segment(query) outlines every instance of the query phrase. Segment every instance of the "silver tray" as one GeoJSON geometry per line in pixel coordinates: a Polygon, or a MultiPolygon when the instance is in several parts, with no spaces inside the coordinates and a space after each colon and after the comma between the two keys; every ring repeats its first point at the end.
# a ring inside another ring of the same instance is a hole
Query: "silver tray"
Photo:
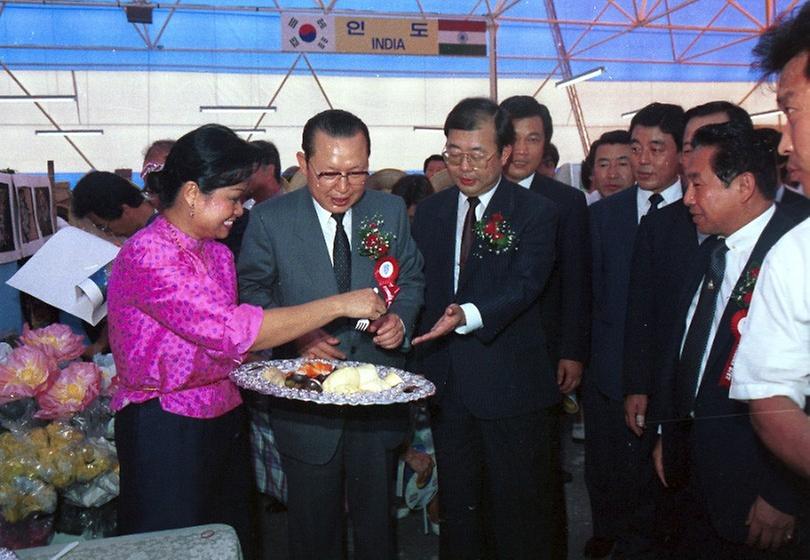
{"type": "MultiPolygon", "coordinates": [[[[390,373],[396,374],[404,381],[395,387],[380,392],[361,392],[341,394],[276,386],[264,379],[261,373],[266,367],[273,366],[284,372],[296,370],[307,359],[299,359],[259,361],[245,364],[231,372],[230,377],[238,386],[263,394],[281,398],[312,402],[320,404],[341,405],[383,405],[415,401],[429,397],[435,392],[435,386],[422,376],[392,367],[375,365],[378,375],[383,378],[390,373]]],[[[363,365],[361,361],[317,360],[328,362],[338,367],[363,365]]]]}

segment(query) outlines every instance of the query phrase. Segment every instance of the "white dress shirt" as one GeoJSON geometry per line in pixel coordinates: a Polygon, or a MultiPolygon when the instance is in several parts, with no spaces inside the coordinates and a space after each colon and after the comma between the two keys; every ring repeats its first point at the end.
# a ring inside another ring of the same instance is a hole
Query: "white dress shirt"
{"type": "MultiPolygon", "coordinates": [[[[467,196],[459,191],[456,226],[455,231],[454,274],[454,291],[457,291],[460,272],[460,264],[461,242],[464,222],[469,205],[467,196]]],[[[465,315],[466,323],[454,331],[459,334],[467,334],[482,327],[483,323],[480,312],[473,303],[465,303],[460,305],[465,315]]],[[[496,186],[478,197],[479,203],[475,209],[476,221],[481,220],[487,207],[500,183],[500,177],[496,186]]],[[[475,258],[472,251],[469,258],[475,258]]]]}
{"type": "MultiPolygon", "coordinates": [[[[716,298],[714,314],[705,351],[701,361],[696,390],[696,394],[699,389],[712,345],[724,312],[734,288],[762,232],[776,210],[772,204],[769,209],[725,239],[728,250],[725,256],[725,269],[723,279],[716,298]]],[[[696,309],[703,283],[702,281],[692,300],[686,319],[686,329],[681,346],[682,353],[687,333],[696,309]]]]}
{"type": "MultiPolygon", "coordinates": [[[[657,207],[660,209],[683,198],[683,192],[680,177],[674,183],[659,193],[664,198],[657,207]]],[[[649,199],[653,194],[653,191],[644,190],[638,187],[637,194],[637,217],[639,224],[643,217],[647,214],[651,206],[649,199]]]]}
{"type": "MultiPolygon", "coordinates": [[[[336,233],[337,225],[336,221],[332,217],[332,213],[321,207],[315,199],[312,200],[330,259],[334,265],[333,255],[334,241],[336,233]]],[[[345,213],[342,221],[343,227],[346,233],[351,249],[352,229],[352,210],[350,207],[345,213]]]]}
{"type": "Polygon", "coordinates": [[[742,400],[758,399],[785,395],[803,408],[810,393],[810,217],[784,235],[772,248],[763,262],[747,317],[742,326],[742,337],[734,362],[730,397],[742,400]]]}

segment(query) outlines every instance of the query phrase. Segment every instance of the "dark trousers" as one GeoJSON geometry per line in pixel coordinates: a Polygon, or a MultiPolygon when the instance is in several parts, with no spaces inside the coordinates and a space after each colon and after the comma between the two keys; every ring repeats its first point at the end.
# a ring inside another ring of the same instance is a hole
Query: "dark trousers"
{"type": "Polygon", "coordinates": [[[141,404],[129,404],[115,415],[116,446],[120,465],[120,494],[118,504],[118,526],[120,535],[185,527],[211,523],[225,523],[236,530],[246,558],[253,558],[255,550],[254,512],[255,502],[255,482],[250,457],[247,418],[242,405],[222,416],[211,419],[199,419],[182,416],[163,411],[157,398],[141,404]]]}
{"type": "Polygon", "coordinates": [[[615,556],[619,558],[635,558],[654,557],[652,550],[655,545],[654,531],[657,497],[660,493],[651,460],[652,434],[646,434],[640,438],[634,435],[625,424],[623,403],[612,399],[602,393],[586,379],[583,389],[583,406],[586,430],[585,449],[585,480],[590,500],[595,537],[617,540],[615,556]]]}
{"type": "Polygon", "coordinates": [[[530,559],[535,560],[554,558],[555,524],[554,504],[561,487],[559,460],[553,442],[558,426],[557,406],[511,418],[483,419],[475,417],[451,394],[447,394],[432,412],[433,432],[439,478],[439,495],[443,518],[440,536],[440,557],[444,560],[491,558],[506,560],[530,559]]]}
{"type": "Polygon", "coordinates": [[[393,480],[395,451],[386,449],[378,437],[360,422],[348,420],[334,457],[324,465],[307,464],[282,454],[282,462],[288,484],[288,499],[287,503],[289,546],[291,558],[298,560],[329,560],[343,558],[344,514],[347,504],[353,532],[354,560],[392,560],[396,558],[395,545],[395,532],[392,512],[393,496],[393,480]]]}

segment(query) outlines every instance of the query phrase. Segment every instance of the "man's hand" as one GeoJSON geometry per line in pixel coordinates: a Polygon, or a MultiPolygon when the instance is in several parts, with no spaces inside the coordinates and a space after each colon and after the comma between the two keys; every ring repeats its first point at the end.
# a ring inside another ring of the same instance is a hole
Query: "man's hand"
{"type": "Polygon", "coordinates": [[[429,332],[413,339],[412,344],[416,345],[440,338],[452,332],[457,328],[466,324],[466,318],[464,313],[460,306],[456,304],[451,304],[446,309],[444,313],[434,325],[429,332]]]}
{"type": "Polygon", "coordinates": [[[778,510],[766,502],[762,497],[758,496],[750,509],[746,523],[749,527],[746,545],[763,549],[776,549],[789,542],[792,538],[795,525],[795,518],[778,510]]]}
{"type": "Polygon", "coordinates": [[[558,363],[557,378],[557,382],[561,393],[566,394],[570,393],[576,389],[580,384],[582,378],[584,366],[582,362],[568,359],[560,359],[558,363]]]}
{"type": "Polygon", "coordinates": [[[344,360],[347,356],[336,347],[340,341],[322,329],[316,329],[296,339],[295,343],[298,349],[300,356],[307,358],[315,358],[344,360]]]}
{"type": "Polygon", "coordinates": [[[646,412],[648,404],[648,395],[644,394],[630,394],[625,397],[624,404],[625,418],[626,426],[637,436],[641,436],[645,427],[646,412]]]}
{"type": "Polygon", "coordinates": [[[669,487],[666,481],[663,460],[663,456],[662,441],[661,437],[658,437],[652,452],[655,470],[660,480],[664,487],[669,487]]]}
{"type": "Polygon", "coordinates": [[[371,323],[368,329],[368,332],[375,335],[373,339],[374,344],[384,349],[389,350],[399,348],[405,336],[404,324],[398,315],[393,313],[388,313],[371,323]]]}

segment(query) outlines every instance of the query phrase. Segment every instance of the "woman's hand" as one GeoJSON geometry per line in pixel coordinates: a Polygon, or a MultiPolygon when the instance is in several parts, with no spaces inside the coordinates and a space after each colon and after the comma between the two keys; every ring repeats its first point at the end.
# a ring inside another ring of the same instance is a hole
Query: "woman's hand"
{"type": "Polygon", "coordinates": [[[342,316],[351,318],[375,320],[387,312],[387,308],[384,301],[370,288],[365,288],[341,294],[337,296],[341,305],[342,312],[342,316]]]}

